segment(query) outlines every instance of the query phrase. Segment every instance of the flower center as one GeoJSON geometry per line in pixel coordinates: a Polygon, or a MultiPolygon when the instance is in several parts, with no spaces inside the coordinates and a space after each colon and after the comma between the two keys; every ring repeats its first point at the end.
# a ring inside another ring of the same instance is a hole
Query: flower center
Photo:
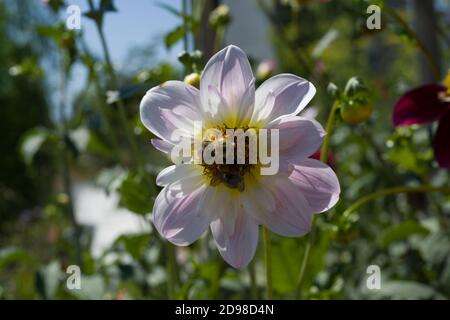
{"type": "Polygon", "coordinates": [[[202,165],[204,169],[204,173],[210,180],[211,187],[223,183],[228,187],[232,189],[236,189],[242,192],[245,188],[245,176],[251,175],[253,170],[257,165],[257,156],[256,152],[257,142],[257,131],[253,128],[228,128],[224,126],[206,130],[202,144],[203,158],[202,165]],[[208,159],[207,155],[209,155],[214,159],[208,159]]]}

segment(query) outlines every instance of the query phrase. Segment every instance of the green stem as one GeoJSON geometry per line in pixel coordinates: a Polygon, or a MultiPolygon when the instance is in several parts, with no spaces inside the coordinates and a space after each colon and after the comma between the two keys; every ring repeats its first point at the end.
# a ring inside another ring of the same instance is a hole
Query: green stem
{"type": "Polygon", "coordinates": [[[178,284],[177,270],[176,253],[175,248],[171,243],[167,242],[166,244],[167,246],[167,250],[166,250],[168,255],[167,260],[168,290],[168,298],[170,299],[174,297],[178,284]]]}
{"type": "Polygon", "coordinates": [[[265,254],[266,276],[266,285],[267,299],[270,300],[273,298],[272,291],[272,263],[271,252],[270,235],[270,231],[265,227],[263,227],[264,248],[265,254]]]}
{"type": "Polygon", "coordinates": [[[339,102],[335,101],[333,104],[332,108],[329,115],[326,126],[326,134],[323,141],[321,149],[320,160],[325,163],[327,163],[328,157],[328,150],[334,125],[335,119],[335,115],[339,106],[339,102]]]}
{"type": "MultiPolygon", "coordinates": [[[[98,107],[102,122],[104,123],[105,128],[104,133],[113,149],[115,150],[114,159],[120,162],[120,148],[119,143],[117,138],[117,134],[116,130],[113,130],[113,126],[107,104],[103,97],[101,85],[98,77],[93,69],[93,67],[89,66],[89,78],[87,86],[93,83],[98,107]]],[[[84,54],[92,59],[93,59],[92,55],[89,50],[86,44],[82,39],[81,43],[84,54]]]]}
{"type": "Polygon", "coordinates": [[[388,14],[404,28],[411,38],[413,38],[416,42],[417,46],[421,51],[426,59],[437,81],[440,79],[440,74],[439,69],[433,58],[431,53],[428,49],[423,43],[419,36],[397,12],[385,4],[384,8],[387,14],[388,14]]]}
{"type": "Polygon", "coordinates": [[[188,37],[188,30],[187,17],[188,11],[187,6],[187,0],[182,0],[182,5],[183,23],[183,27],[184,31],[183,36],[183,50],[187,52],[189,48],[188,37]]]}
{"type": "Polygon", "coordinates": [[[258,299],[258,290],[256,280],[255,259],[250,263],[249,268],[250,285],[251,293],[251,299],[256,300],[258,299]]]}
{"type": "Polygon", "coordinates": [[[356,201],[346,209],[343,213],[343,215],[347,215],[351,213],[361,206],[369,202],[378,198],[390,195],[402,193],[416,193],[431,192],[435,192],[450,193],[450,187],[435,187],[423,185],[423,186],[410,187],[406,186],[396,187],[384,189],[370,194],[365,196],[361,198],[356,201]]]}
{"type": "MultiPolygon", "coordinates": [[[[312,222],[311,230],[308,236],[304,254],[302,261],[298,280],[297,285],[297,297],[301,299],[301,293],[307,266],[310,256],[312,246],[313,246],[317,229],[315,221],[316,217],[314,214],[312,222]]],[[[326,134],[323,141],[321,149],[320,160],[325,163],[327,162],[328,158],[328,150],[331,139],[332,133],[334,126],[335,119],[335,115],[339,107],[339,102],[336,100],[333,104],[327,121],[326,128],[326,134]]]]}
{"type": "Polygon", "coordinates": [[[66,90],[67,78],[66,55],[63,49],[61,52],[60,71],[59,104],[60,118],[61,124],[59,127],[59,134],[61,138],[61,162],[62,180],[64,191],[68,198],[68,207],[70,219],[74,230],[75,244],[75,259],[79,267],[83,269],[83,263],[81,239],[81,228],[76,220],[73,203],[73,199],[71,189],[72,181],[71,183],[70,166],[70,156],[65,139],[68,134],[68,123],[65,112],[67,91],[66,90]]]}
{"type": "MultiPolygon", "coordinates": [[[[119,98],[117,102],[120,121],[126,136],[128,142],[130,146],[133,157],[133,161],[136,161],[141,168],[144,168],[144,162],[139,152],[139,150],[130,127],[128,123],[125,106],[121,98],[119,98]]],[[[115,72],[110,55],[109,49],[106,40],[102,26],[99,20],[95,21],[97,31],[99,35],[107,69],[113,86],[113,89],[119,91],[119,83],[117,75],[115,72]]],[[[92,0],[88,0],[89,7],[92,12],[95,8],[92,0]]]]}

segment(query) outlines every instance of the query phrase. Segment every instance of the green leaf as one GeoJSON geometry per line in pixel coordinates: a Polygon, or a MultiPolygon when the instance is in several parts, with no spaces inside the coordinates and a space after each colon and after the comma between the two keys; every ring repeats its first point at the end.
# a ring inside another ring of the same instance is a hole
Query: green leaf
{"type": "Polygon", "coordinates": [[[0,250],[0,270],[4,269],[4,268],[13,263],[22,261],[22,262],[30,260],[30,255],[25,251],[19,248],[13,247],[6,247],[1,249],[0,250]]]}
{"type": "Polygon", "coordinates": [[[95,132],[85,127],[81,127],[76,129],[69,132],[70,140],[72,145],[73,143],[72,149],[75,149],[77,154],[88,151],[101,156],[111,156],[111,150],[99,137],[95,132]]]}
{"type": "Polygon", "coordinates": [[[395,164],[404,169],[409,170],[418,174],[418,175],[422,175],[426,170],[426,166],[424,162],[420,160],[418,154],[413,150],[406,146],[399,146],[392,149],[386,154],[387,159],[394,164],[395,164]]]}
{"type": "Polygon", "coordinates": [[[431,234],[425,239],[420,244],[419,249],[423,258],[432,266],[438,266],[443,265],[448,257],[450,257],[450,235],[448,232],[440,231],[439,232],[431,234]]]}
{"type": "Polygon", "coordinates": [[[146,214],[151,212],[153,207],[153,198],[155,189],[154,186],[149,183],[142,174],[138,173],[130,173],[122,183],[118,190],[120,197],[120,205],[128,209],[133,212],[140,214],[146,214]]]}
{"type": "Polygon", "coordinates": [[[128,174],[121,166],[117,166],[115,167],[102,169],[97,176],[95,180],[96,184],[104,189],[108,192],[114,191],[119,188],[123,181],[127,178],[128,174]]]}
{"type": "Polygon", "coordinates": [[[22,139],[20,146],[20,153],[22,158],[27,165],[29,165],[32,163],[33,159],[38,152],[50,136],[50,132],[46,128],[38,127],[32,129],[25,133],[22,139]]]}
{"type": "Polygon", "coordinates": [[[36,274],[36,287],[39,293],[46,299],[50,299],[54,298],[62,274],[61,269],[60,263],[58,261],[54,261],[49,264],[40,268],[36,274]]]}
{"type": "Polygon", "coordinates": [[[415,299],[413,300],[423,299],[442,298],[441,294],[440,294],[433,288],[424,284],[416,282],[410,281],[389,281],[381,284],[381,290],[371,290],[369,295],[379,298],[402,299],[400,300],[409,299],[415,299]]]}
{"type": "Polygon", "coordinates": [[[278,243],[274,243],[272,246],[273,251],[272,255],[273,255],[272,261],[273,265],[273,282],[274,290],[280,293],[285,293],[290,292],[296,289],[301,263],[303,254],[301,248],[295,239],[284,239],[278,243]]]}
{"type": "Polygon", "coordinates": [[[91,276],[81,276],[81,288],[77,289],[69,290],[70,293],[74,295],[80,299],[89,300],[96,300],[103,299],[105,295],[106,291],[104,279],[99,275],[95,275],[91,276]]]}
{"type": "Polygon", "coordinates": [[[177,27],[166,35],[165,40],[165,44],[167,48],[170,48],[176,43],[182,39],[185,33],[185,28],[184,30],[183,26],[179,26],[177,27]]]}
{"type": "Polygon", "coordinates": [[[100,5],[100,11],[103,12],[117,12],[117,10],[114,4],[114,1],[112,0],[101,0],[100,5]]]}
{"type": "Polygon", "coordinates": [[[139,234],[137,235],[123,235],[116,240],[116,244],[123,244],[124,248],[133,258],[137,260],[142,259],[145,251],[148,247],[150,239],[148,234],[139,234]]]}
{"type": "Polygon", "coordinates": [[[101,26],[103,22],[104,14],[107,12],[117,12],[117,10],[114,5],[113,0],[100,0],[100,4],[98,9],[94,9],[84,13],[84,16],[93,20],[99,24],[101,26]]]}
{"type": "Polygon", "coordinates": [[[397,241],[404,240],[414,235],[428,235],[430,231],[425,227],[417,222],[412,220],[408,220],[393,226],[387,229],[382,236],[381,243],[383,247],[387,247],[392,243],[397,241]]]}
{"type": "Polygon", "coordinates": [[[174,15],[179,17],[183,17],[183,13],[175,8],[175,7],[169,5],[165,3],[160,2],[156,2],[155,5],[167,11],[168,12],[172,13],[174,15]]]}

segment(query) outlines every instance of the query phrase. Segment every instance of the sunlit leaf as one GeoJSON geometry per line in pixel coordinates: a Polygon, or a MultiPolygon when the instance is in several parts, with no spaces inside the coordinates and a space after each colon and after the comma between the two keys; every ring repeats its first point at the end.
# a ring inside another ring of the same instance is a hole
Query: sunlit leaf
{"type": "Polygon", "coordinates": [[[50,133],[48,129],[41,127],[37,127],[39,128],[34,128],[25,133],[22,139],[22,142],[20,146],[20,153],[25,163],[29,165],[32,163],[33,159],[50,136],[50,133]]]}
{"type": "Polygon", "coordinates": [[[18,262],[22,262],[26,261],[30,259],[30,255],[25,251],[19,248],[15,247],[7,247],[0,249],[0,270],[13,263],[18,262]]]}
{"type": "Polygon", "coordinates": [[[40,268],[36,274],[36,287],[39,293],[46,299],[50,299],[54,298],[56,292],[59,284],[60,279],[62,275],[60,263],[58,261],[54,261],[49,264],[40,268]]]}

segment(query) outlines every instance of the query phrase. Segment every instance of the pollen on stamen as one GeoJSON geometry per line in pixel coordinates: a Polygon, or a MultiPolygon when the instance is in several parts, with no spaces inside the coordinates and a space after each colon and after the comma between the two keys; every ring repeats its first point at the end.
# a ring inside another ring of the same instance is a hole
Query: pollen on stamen
{"type": "MultiPolygon", "coordinates": [[[[202,146],[203,150],[212,143],[216,144],[215,149],[212,153],[212,156],[215,156],[215,151],[222,149],[223,160],[221,164],[216,162],[208,164],[203,161],[202,165],[203,167],[204,173],[210,180],[210,186],[216,186],[222,183],[231,189],[235,189],[241,192],[245,190],[245,180],[246,176],[251,175],[253,170],[257,164],[251,163],[249,154],[251,139],[247,136],[244,137],[244,147],[241,151],[237,142],[237,138],[235,135],[233,141],[227,138],[227,129],[224,125],[223,127],[213,129],[221,132],[220,138],[215,134],[207,135],[207,139],[203,140],[202,146]],[[233,163],[227,163],[227,154],[231,149],[233,153],[233,163]],[[243,161],[238,161],[239,156],[244,156],[244,163],[238,163],[243,161]],[[241,155],[244,150],[245,155],[241,155]]],[[[249,128],[241,128],[242,132],[248,133],[249,128]]],[[[256,143],[256,139],[252,142],[256,143]]]]}

